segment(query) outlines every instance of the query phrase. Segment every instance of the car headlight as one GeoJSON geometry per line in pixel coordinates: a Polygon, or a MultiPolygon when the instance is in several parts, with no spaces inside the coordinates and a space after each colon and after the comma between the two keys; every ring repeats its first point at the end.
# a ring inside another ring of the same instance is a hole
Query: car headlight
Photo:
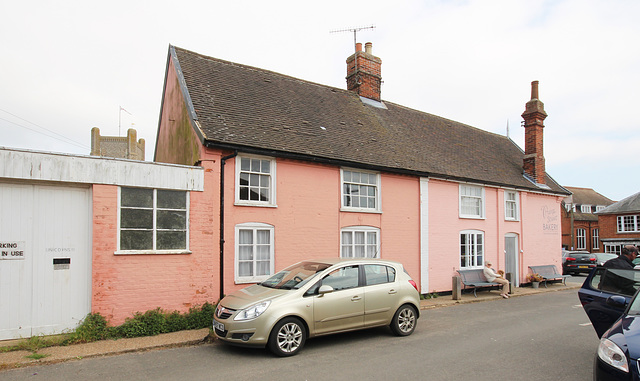
{"type": "Polygon", "coordinates": [[[262,314],[268,307],[272,301],[265,301],[260,303],[253,305],[241,311],[235,316],[234,321],[240,321],[247,320],[256,318],[262,314]]]}
{"type": "Polygon", "coordinates": [[[602,338],[598,347],[598,355],[601,360],[615,368],[627,373],[629,372],[629,368],[627,358],[622,349],[610,340],[606,338],[602,338]]]}

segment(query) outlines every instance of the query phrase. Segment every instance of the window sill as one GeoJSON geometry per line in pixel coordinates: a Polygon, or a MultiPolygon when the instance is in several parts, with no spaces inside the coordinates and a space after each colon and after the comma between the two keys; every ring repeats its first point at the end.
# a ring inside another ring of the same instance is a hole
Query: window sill
{"type": "Polygon", "coordinates": [[[192,252],[188,250],[130,250],[122,250],[114,252],[114,255],[177,255],[192,254],[192,252]]]}
{"type": "Polygon", "coordinates": [[[481,220],[485,220],[486,218],[482,216],[473,216],[463,215],[459,215],[459,218],[464,219],[470,219],[481,220]]]}
{"type": "Polygon", "coordinates": [[[354,208],[342,207],[341,209],[340,207],[340,212],[360,213],[380,214],[382,214],[382,211],[373,209],[354,208]]]}
{"type": "Polygon", "coordinates": [[[234,206],[238,206],[257,207],[276,208],[277,208],[277,205],[275,204],[255,203],[246,202],[236,201],[234,204],[234,206]]]}
{"type": "Polygon", "coordinates": [[[259,283],[266,280],[270,277],[270,275],[268,276],[259,277],[247,278],[236,278],[234,281],[235,284],[254,284],[259,283]]]}

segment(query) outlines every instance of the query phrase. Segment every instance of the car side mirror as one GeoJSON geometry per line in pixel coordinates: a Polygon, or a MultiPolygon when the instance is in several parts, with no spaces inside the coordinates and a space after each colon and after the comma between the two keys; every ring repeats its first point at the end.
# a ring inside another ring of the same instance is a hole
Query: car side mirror
{"type": "Polygon", "coordinates": [[[328,285],[323,285],[319,288],[318,292],[321,296],[325,294],[330,293],[334,291],[333,287],[332,287],[328,285]]]}
{"type": "Polygon", "coordinates": [[[606,304],[613,307],[618,308],[624,308],[627,304],[626,298],[622,296],[618,295],[613,295],[606,299],[606,304]]]}

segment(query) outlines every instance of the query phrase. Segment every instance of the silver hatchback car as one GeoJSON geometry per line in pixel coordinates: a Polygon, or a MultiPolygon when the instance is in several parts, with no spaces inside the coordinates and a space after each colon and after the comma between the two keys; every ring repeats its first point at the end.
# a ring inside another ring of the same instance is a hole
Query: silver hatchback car
{"type": "Polygon", "coordinates": [[[217,337],[227,343],[246,346],[267,347],[277,356],[289,356],[297,354],[303,347],[307,338],[341,332],[388,325],[394,334],[404,336],[412,334],[419,316],[419,304],[420,296],[415,283],[400,263],[389,260],[362,259],[347,259],[311,260],[295,264],[279,272],[263,282],[243,289],[225,297],[218,303],[214,314],[213,327],[217,337]]]}

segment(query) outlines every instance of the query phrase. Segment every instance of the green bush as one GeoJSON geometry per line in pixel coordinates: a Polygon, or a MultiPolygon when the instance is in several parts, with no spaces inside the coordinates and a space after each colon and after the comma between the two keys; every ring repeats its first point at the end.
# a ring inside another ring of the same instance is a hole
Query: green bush
{"type": "Polygon", "coordinates": [[[106,319],[100,313],[89,313],[71,336],[76,343],[83,342],[89,342],[106,339],[112,335],[110,327],[108,327],[106,319]]]}

